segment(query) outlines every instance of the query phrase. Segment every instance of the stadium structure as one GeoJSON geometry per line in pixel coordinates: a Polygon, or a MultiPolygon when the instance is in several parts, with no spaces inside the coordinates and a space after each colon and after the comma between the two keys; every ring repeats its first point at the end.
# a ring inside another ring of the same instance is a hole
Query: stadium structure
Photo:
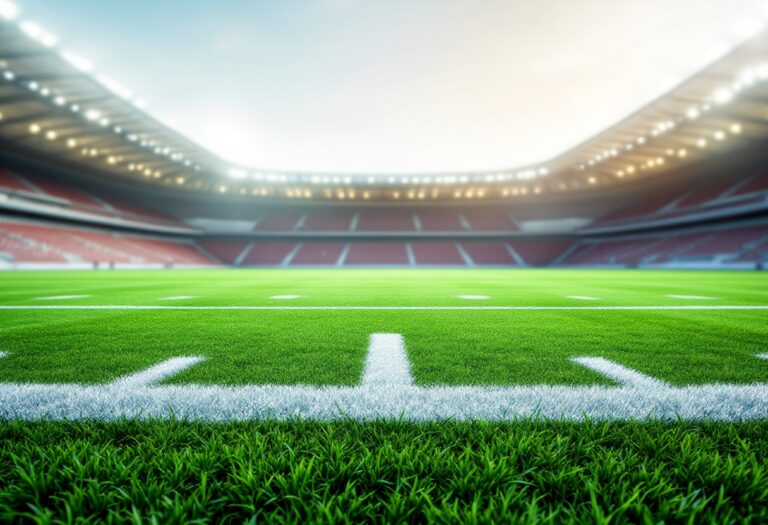
{"type": "Polygon", "coordinates": [[[391,175],[268,172],[232,166],[156,120],[121,95],[120,87],[88,75],[79,59],[46,46],[46,33],[29,35],[13,23],[0,26],[0,107],[2,239],[0,262],[3,268],[222,266],[435,266],[708,268],[761,269],[768,251],[768,154],[764,148],[768,130],[768,38],[758,36],[613,127],[541,165],[489,172],[391,175]]]}
{"type": "Polygon", "coordinates": [[[331,173],[280,171],[233,165],[154,117],[120,85],[93,72],[87,60],[58,48],[52,35],[36,24],[17,19],[15,4],[0,0],[0,271],[0,330],[0,523],[768,523],[768,171],[768,30],[758,33],[654,101],[584,142],[543,163],[489,171],[438,173],[331,173]]]}

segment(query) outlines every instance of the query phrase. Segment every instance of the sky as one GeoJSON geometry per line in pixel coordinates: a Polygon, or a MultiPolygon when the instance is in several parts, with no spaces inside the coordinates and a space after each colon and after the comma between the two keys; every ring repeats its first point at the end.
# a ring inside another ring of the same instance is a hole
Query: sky
{"type": "Polygon", "coordinates": [[[113,78],[147,101],[147,111],[234,165],[256,168],[326,172],[414,173],[498,169],[542,163],[620,120],[707,64],[740,41],[768,16],[768,0],[169,0],[16,0],[23,20],[34,20],[58,37],[60,47],[88,58],[99,72],[113,78]]]}

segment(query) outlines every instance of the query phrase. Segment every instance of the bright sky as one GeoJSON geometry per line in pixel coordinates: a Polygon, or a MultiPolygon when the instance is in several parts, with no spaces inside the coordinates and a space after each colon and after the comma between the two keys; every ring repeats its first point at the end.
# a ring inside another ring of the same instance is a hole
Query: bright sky
{"type": "Polygon", "coordinates": [[[17,0],[23,19],[34,20],[59,37],[60,45],[86,57],[101,71],[148,100],[147,110],[229,161],[250,167],[318,171],[367,172],[424,172],[503,168],[541,162],[575,145],[624,117],[740,41],[740,36],[768,14],[766,0],[146,0],[17,0]]]}

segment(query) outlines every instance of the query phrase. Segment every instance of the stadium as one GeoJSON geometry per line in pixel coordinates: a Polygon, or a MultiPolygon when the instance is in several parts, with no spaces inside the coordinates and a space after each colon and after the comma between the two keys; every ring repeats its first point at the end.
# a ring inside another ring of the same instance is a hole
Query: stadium
{"type": "MultiPolygon", "coordinates": [[[[543,160],[493,169],[269,169],[228,160],[144,106],[144,102],[67,46],[13,2],[0,0],[0,374],[0,520],[10,523],[134,522],[439,523],[768,523],[768,72],[768,31],[757,28],[647,100],[543,160]]],[[[335,25],[358,3],[328,2],[335,25]]],[[[205,92],[213,81],[202,76],[184,91],[205,92]]],[[[168,70],[152,83],[178,84],[168,70]]],[[[547,136],[547,130],[523,127],[527,135],[547,136]]],[[[355,156],[356,148],[345,144],[341,157],[355,156]]],[[[300,67],[319,67],[306,56],[300,67]]],[[[123,62],[123,71],[146,67],[123,62]]],[[[633,66],[615,65],[621,76],[633,66]]]]}

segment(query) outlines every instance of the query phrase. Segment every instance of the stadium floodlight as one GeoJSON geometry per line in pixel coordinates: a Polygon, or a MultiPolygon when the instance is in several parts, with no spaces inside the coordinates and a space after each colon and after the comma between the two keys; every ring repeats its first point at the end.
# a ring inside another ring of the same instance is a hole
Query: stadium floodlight
{"type": "Polygon", "coordinates": [[[87,120],[92,121],[96,121],[100,119],[101,115],[100,111],[94,109],[90,109],[85,112],[85,116],[87,120]]]}
{"type": "Polygon", "coordinates": [[[52,34],[47,31],[37,23],[32,21],[22,21],[19,25],[22,31],[30,37],[47,47],[54,47],[57,43],[57,38],[52,34]]]}
{"type": "Polygon", "coordinates": [[[18,15],[20,11],[17,5],[12,2],[8,0],[0,0],[0,17],[6,20],[10,21],[15,19],[18,15]]]}
{"type": "Polygon", "coordinates": [[[243,179],[247,177],[247,171],[241,168],[231,168],[227,171],[227,175],[231,178],[234,179],[243,179]]]}
{"type": "Polygon", "coordinates": [[[61,57],[71,65],[77,69],[83,72],[89,72],[93,70],[93,64],[88,60],[79,55],[66,50],[64,50],[59,53],[61,57]]]}
{"type": "Polygon", "coordinates": [[[734,95],[732,90],[729,88],[721,88],[716,91],[713,96],[713,100],[718,104],[726,104],[732,101],[734,95]]]}
{"type": "Polygon", "coordinates": [[[700,112],[697,108],[693,107],[687,110],[686,115],[690,120],[694,120],[698,118],[700,116],[700,112]]]}

